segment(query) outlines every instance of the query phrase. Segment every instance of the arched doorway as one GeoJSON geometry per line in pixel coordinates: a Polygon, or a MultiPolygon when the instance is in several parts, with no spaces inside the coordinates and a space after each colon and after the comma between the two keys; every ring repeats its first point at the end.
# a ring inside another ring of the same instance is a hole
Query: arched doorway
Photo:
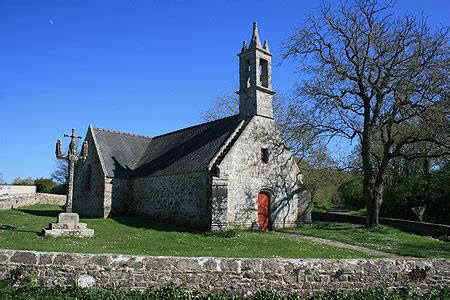
{"type": "Polygon", "coordinates": [[[269,222],[270,218],[269,213],[269,193],[263,191],[258,193],[258,219],[259,229],[262,231],[268,231],[269,229],[269,222]]]}

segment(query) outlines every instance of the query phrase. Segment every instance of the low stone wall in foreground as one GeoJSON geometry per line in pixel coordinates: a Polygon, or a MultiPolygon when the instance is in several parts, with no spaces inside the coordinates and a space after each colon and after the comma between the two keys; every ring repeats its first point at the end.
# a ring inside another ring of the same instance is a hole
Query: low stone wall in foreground
{"type": "Polygon", "coordinates": [[[54,204],[61,205],[65,204],[66,196],[62,195],[42,193],[30,193],[28,194],[2,195],[0,195],[0,210],[6,210],[14,208],[18,208],[24,206],[36,204],[54,204]]]}
{"type": "Polygon", "coordinates": [[[380,287],[392,289],[411,287],[424,290],[448,288],[450,284],[450,260],[442,259],[373,259],[369,260],[355,259],[340,260],[326,259],[274,259],[200,258],[134,256],[129,255],[58,253],[8,250],[0,250],[0,280],[11,270],[21,267],[29,274],[33,274],[39,283],[49,286],[77,284],[81,286],[112,287],[126,289],[136,289],[157,288],[173,283],[189,291],[229,291],[235,293],[246,294],[261,290],[272,288],[288,293],[312,294],[320,292],[333,290],[350,291],[380,287]]]}

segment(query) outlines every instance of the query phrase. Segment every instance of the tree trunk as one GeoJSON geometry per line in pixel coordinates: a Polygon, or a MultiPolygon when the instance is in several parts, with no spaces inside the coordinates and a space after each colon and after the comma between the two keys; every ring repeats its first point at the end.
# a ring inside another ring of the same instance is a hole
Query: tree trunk
{"type": "Polygon", "coordinates": [[[363,187],[364,196],[366,200],[367,208],[367,210],[366,227],[370,228],[374,227],[378,225],[378,213],[376,209],[376,202],[373,196],[372,190],[369,185],[364,184],[363,187]]]}
{"type": "Polygon", "coordinates": [[[383,195],[383,184],[378,185],[372,188],[370,187],[364,187],[364,196],[366,197],[367,205],[367,212],[366,227],[371,228],[375,227],[379,225],[379,213],[383,195]]]}

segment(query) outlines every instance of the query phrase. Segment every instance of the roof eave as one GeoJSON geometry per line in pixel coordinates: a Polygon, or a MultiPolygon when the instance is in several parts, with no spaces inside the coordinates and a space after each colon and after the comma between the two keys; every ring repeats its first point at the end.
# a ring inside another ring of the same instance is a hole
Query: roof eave
{"type": "MultiPolygon", "coordinates": [[[[217,163],[218,159],[232,141],[234,138],[238,139],[240,134],[245,127],[246,120],[242,119],[236,127],[233,132],[226,140],[221,146],[217,152],[216,152],[211,160],[208,164],[207,170],[210,172],[216,163],[217,163]]],[[[229,151],[229,149],[225,154],[224,152],[224,157],[221,159],[225,158],[229,151]]]]}
{"type": "Polygon", "coordinates": [[[100,162],[104,176],[107,177],[111,177],[107,173],[104,161],[102,154],[98,145],[97,137],[96,137],[94,128],[91,123],[88,130],[91,132],[91,133],[94,144],[94,146],[99,157],[100,162]]]}

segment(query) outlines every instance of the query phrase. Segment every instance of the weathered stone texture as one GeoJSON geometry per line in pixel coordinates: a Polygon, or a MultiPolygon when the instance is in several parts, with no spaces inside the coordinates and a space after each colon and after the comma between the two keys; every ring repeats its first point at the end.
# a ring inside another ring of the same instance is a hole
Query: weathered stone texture
{"type": "Polygon", "coordinates": [[[220,229],[224,229],[228,227],[227,211],[228,207],[228,201],[227,197],[228,191],[228,179],[224,178],[212,177],[212,188],[210,204],[211,206],[211,229],[216,230],[220,229]]]}
{"type": "Polygon", "coordinates": [[[209,226],[209,215],[207,201],[210,191],[210,186],[209,177],[206,171],[204,172],[196,172],[183,174],[137,178],[133,180],[133,198],[130,209],[131,214],[162,221],[169,221],[174,223],[191,225],[197,227],[205,228],[209,226]]]}
{"type": "Polygon", "coordinates": [[[75,166],[74,177],[73,211],[84,217],[107,217],[104,212],[109,210],[105,208],[104,198],[105,188],[105,175],[102,168],[96,144],[89,129],[86,138],[88,145],[88,153],[86,161],[78,161],[75,166]]]}
{"type": "Polygon", "coordinates": [[[102,254],[50,253],[8,250],[0,250],[0,278],[4,278],[8,271],[21,267],[36,277],[39,282],[48,286],[77,284],[81,286],[118,287],[129,290],[134,289],[157,288],[172,282],[190,291],[202,290],[206,292],[219,291],[229,291],[235,293],[252,293],[258,290],[272,288],[289,293],[296,292],[304,295],[333,290],[346,291],[367,289],[381,287],[395,290],[410,287],[426,290],[448,287],[450,283],[450,259],[380,259],[364,260],[352,259],[348,260],[286,259],[243,259],[200,257],[157,257],[102,254]],[[419,278],[415,275],[416,270],[422,270],[425,275],[419,278]]]}
{"type": "Polygon", "coordinates": [[[43,193],[32,193],[28,194],[18,194],[0,195],[0,210],[5,210],[29,205],[38,204],[52,204],[63,205],[65,202],[66,196],[64,195],[49,194],[43,193]]]}
{"type": "Polygon", "coordinates": [[[48,229],[43,229],[42,232],[44,236],[50,236],[55,237],[66,236],[89,237],[94,237],[94,229],[88,229],[86,223],[79,223],[79,215],[76,213],[59,213],[57,223],[50,223],[48,229]]]}
{"type": "Polygon", "coordinates": [[[132,185],[130,181],[124,179],[114,178],[105,178],[104,197],[104,216],[119,216],[127,213],[129,207],[129,203],[133,196],[132,189],[132,185]]]}
{"type": "Polygon", "coordinates": [[[239,224],[245,227],[258,228],[258,205],[257,200],[259,191],[267,191],[270,195],[270,216],[272,228],[291,226],[297,224],[299,213],[299,207],[303,209],[309,205],[310,200],[306,197],[302,197],[304,188],[300,181],[300,172],[290,152],[286,147],[283,142],[273,120],[265,117],[254,116],[246,127],[220,165],[220,178],[228,178],[228,199],[234,199],[228,202],[228,208],[227,220],[230,225],[239,224]],[[264,164],[261,160],[261,148],[269,148],[269,162],[264,164]]]}

